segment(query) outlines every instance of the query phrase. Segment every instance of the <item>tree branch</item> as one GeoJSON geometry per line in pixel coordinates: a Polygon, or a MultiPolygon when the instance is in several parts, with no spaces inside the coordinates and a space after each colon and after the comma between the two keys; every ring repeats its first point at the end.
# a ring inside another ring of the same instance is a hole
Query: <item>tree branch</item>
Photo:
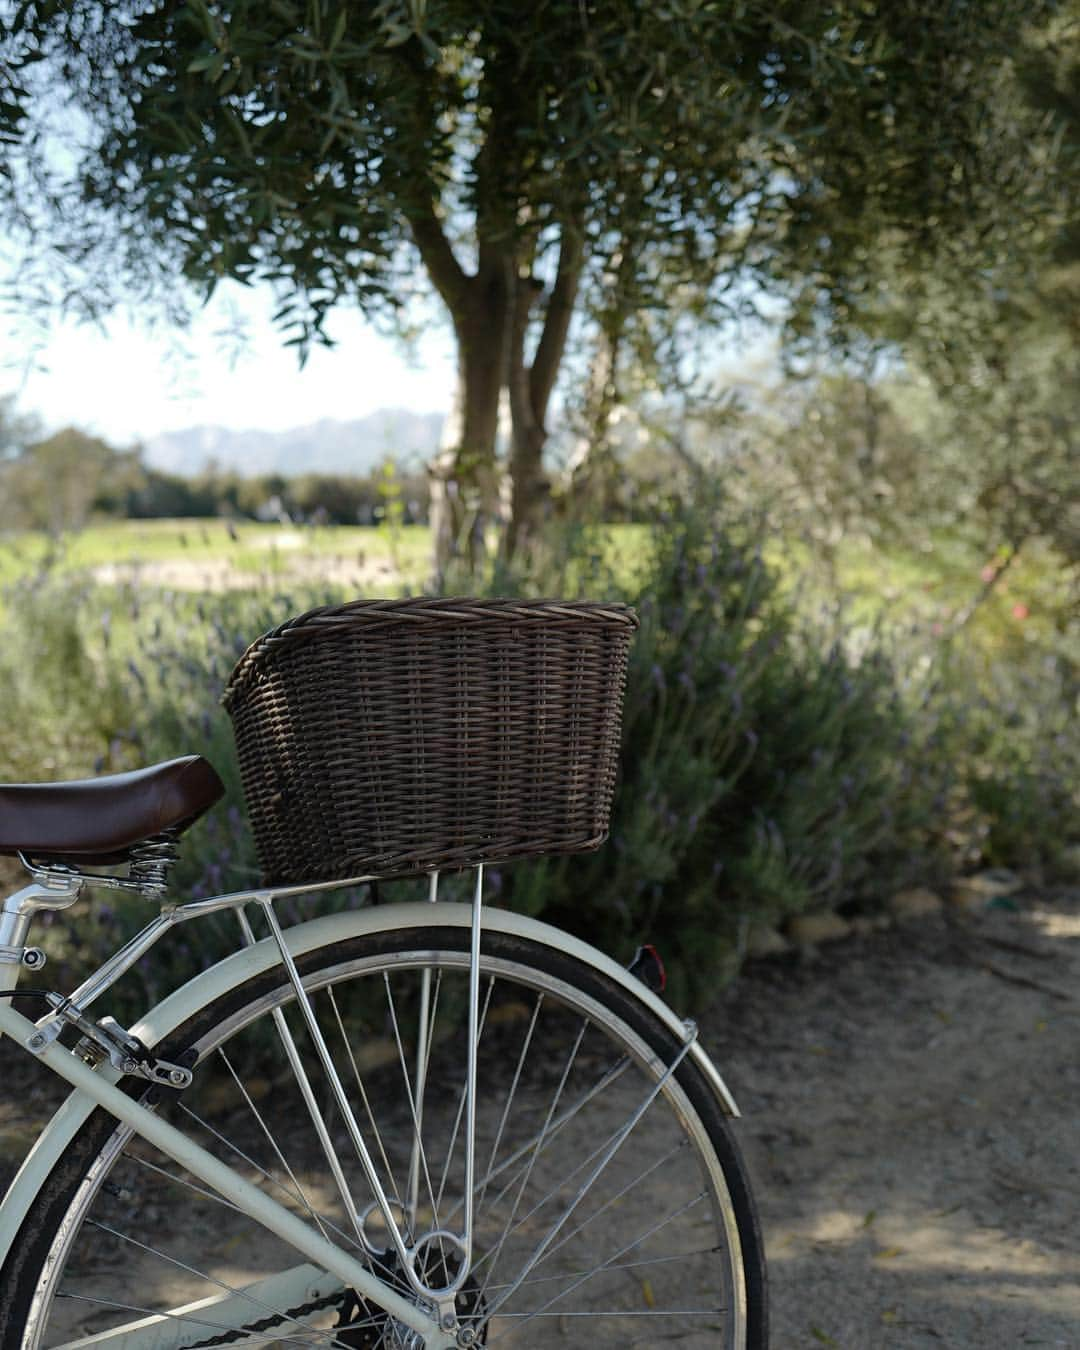
{"type": "Polygon", "coordinates": [[[529,375],[529,392],[533,415],[540,426],[544,424],[548,404],[560,366],[577,297],[584,259],[584,242],[580,219],[566,221],[563,228],[556,279],[547,306],[543,327],[529,375]]]}
{"type": "Polygon", "coordinates": [[[1008,551],[1002,560],[994,565],[977,594],[965,605],[955,617],[950,629],[949,636],[956,636],[968,625],[978,610],[990,596],[1002,578],[1018,557],[1025,540],[1023,536],[1015,539],[1010,539],[1007,545],[1008,551]]]}
{"type": "Polygon", "coordinates": [[[461,266],[430,203],[425,211],[411,213],[409,219],[411,231],[423,263],[435,287],[456,321],[465,305],[471,279],[461,266]]]}
{"type": "Polygon", "coordinates": [[[514,430],[512,459],[518,457],[522,449],[535,434],[541,424],[535,415],[530,392],[529,373],[524,356],[525,340],[531,308],[536,298],[528,278],[515,275],[513,299],[509,329],[506,371],[506,381],[514,430]]]}
{"type": "MultiPolygon", "coordinates": [[[[422,151],[404,180],[403,204],[413,238],[432,283],[447,306],[456,325],[468,299],[470,278],[459,262],[435,211],[433,187],[428,186],[430,165],[422,151]]],[[[436,113],[432,100],[431,77],[420,42],[414,37],[394,48],[401,79],[412,83],[417,103],[413,106],[414,134],[412,145],[424,145],[435,123],[436,113]]]]}

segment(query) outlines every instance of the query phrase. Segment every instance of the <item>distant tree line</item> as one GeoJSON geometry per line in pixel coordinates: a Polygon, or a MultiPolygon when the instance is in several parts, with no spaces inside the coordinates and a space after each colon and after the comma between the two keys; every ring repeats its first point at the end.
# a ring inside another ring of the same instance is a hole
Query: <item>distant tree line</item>
{"type": "Polygon", "coordinates": [[[738,5],[703,5],[697,0],[553,0],[540,8],[509,0],[363,5],[340,0],[229,0],[102,5],[99,0],[26,0],[0,9],[0,218],[18,250],[5,288],[21,308],[73,310],[95,320],[121,300],[176,314],[227,278],[276,288],[276,322],[301,352],[325,337],[324,320],[340,304],[408,332],[418,276],[444,306],[460,361],[459,418],[436,475],[436,535],[441,561],[461,552],[478,560],[497,518],[508,555],[540,534],[549,512],[548,444],[557,385],[583,413],[599,446],[633,379],[672,388],[689,378],[705,335],[756,308],[761,289],[782,300],[796,340],[824,339],[843,353],[852,334],[877,336],[882,273],[894,271],[908,300],[927,274],[947,278],[953,291],[1001,291],[1001,275],[1041,223],[1059,216],[1061,168],[1071,174],[1077,0],[896,0],[892,3],[743,0],[738,5]],[[510,408],[510,453],[498,455],[503,397],[510,408]],[[63,107],[86,131],[76,138],[63,107]]]}
{"type": "Polygon", "coordinates": [[[428,487],[425,473],[405,470],[388,460],[381,468],[366,476],[306,473],[294,477],[277,474],[246,476],[212,465],[193,477],[167,473],[144,464],[140,448],[120,450],[76,428],[67,428],[45,438],[31,420],[17,418],[10,400],[0,400],[0,529],[41,529],[53,534],[80,528],[93,518],[136,519],[219,516],[332,524],[376,524],[390,513],[400,524],[426,523],[428,510],[428,487]]]}
{"type": "MultiPolygon", "coordinates": [[[[245,475],[212,463],[196,475],[171,474],[145,464],[141,447],[119,449],[73,426],[46,437],[35,419],[17,415],[13,399],[0,397],[0,530],[43,530],[54,535],[81,528],[94,519],[227,518],[339,525],[372,525],[389,518],[400,524],[429,524],[430,481],[424,468],[405,468],[388,457],[379,468],[366,475],[304,473],[245,475]]],[[[587,473],[571,459],[558,476],[551,514],[611,522],[653,519],[655,501],[691,489],[702,466],[673,454],[658,423],[628,419],[623,436],[609,438],[610,457],[592,462],[587,473]]]]}
{"type": "Polygon", "coordinates": [[[294,477],[268,473],[250,477],[212,466],[192,478],[144,468],[136,481],[118,493],[103,492],[94,505],[101,514],[123,518],[200,517],[220,515],[268,521],[284,520],[337,525],[378,524],[393,503],[402,524],[427,523],[428,491],[426,474],[404,472],[391,465],[389,473],[386,469],[364,476],[306,473],[294,477]]]}

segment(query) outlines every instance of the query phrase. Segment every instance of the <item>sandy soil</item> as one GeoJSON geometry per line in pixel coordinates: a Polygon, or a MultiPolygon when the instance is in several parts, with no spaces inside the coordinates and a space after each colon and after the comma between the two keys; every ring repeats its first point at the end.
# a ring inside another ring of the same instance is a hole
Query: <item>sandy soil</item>
{"type": "MultiPolygon", "coordinates": [[[[827,946],[820,953],[758,963],[702,1022],[702,1032],[744,1110],[738,1130],[753,1169],[770,1259],[776,1350],[943,1348],[1080,1347],[1080,1055],[1080,893],[1025,898],[1016,908],[917,925],[827,946]]],[[[0,1170],[11,1171],[57,1096],[35,1065],[25,1068],[0,1050],[5,1097],[0,1105],[0,1170]]]]}
{"type": "Polygon", "coordinates": [[[237,569],[229,559],[211,560],[174,559],[135,563],[131,562],[102,564],[93,570],[94,579],[104,585],[126,584],[133,586],[204,593],[249,588],[269,582],[304,584],[337,585],[363,593],[373,589],[393,592],[402,589],[403,577],[388,558],[378,557],[305,554],[301,556],[286,555],[269,559],[265,570],[237,569]]]}
{"type": "Polygon", "coordinates": [[[1080,896],[1059,895],[950,924],[942,920],[827,947],[815,963],[760,963],[732,991],[723,1010],[706,1019],[711,1044],[745,1114],[739,1128],[755,1177],[771,1264],[774,1345],[782,1350],[828,1345],[850,1350],[900,1350],[909,1347],[1080,1347],[1080,896]]]}

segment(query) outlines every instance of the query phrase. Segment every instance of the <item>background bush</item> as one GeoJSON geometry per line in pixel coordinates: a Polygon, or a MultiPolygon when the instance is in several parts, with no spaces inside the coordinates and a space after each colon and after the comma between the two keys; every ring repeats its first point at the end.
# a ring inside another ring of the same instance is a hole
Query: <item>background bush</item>
{"type": "MultiPolygon", "coordinates": [[[[915,734],[898,674],[881,649],[855,654],[836,615],[799,618],[794,599],[764,560],[762,522],[732,518],[721,501],[705,507],[699,502],[666,518],[655,548],[630,585],[620,588],[610,576],[600,585],[637,606],[642,622],[632,650],[624,727],[621,783],[616,797],[610,847],[591,857],[551,860],[507,871],[505,898],[628,958],[639,941],[656,941],[669,966],[675,999],[699,1003],[738,970],[754,924],[772,924],[801,911],[866,899],[906,880],[937,875],[945,864],[934,824],[934,804],[946,790],[943,765],[911,771],[915,734]]],[[[548,578],[531,578],[540,593],[548,578]]]]}
{"type": "MultiPolygon", "coordinates": [[[[1076,664],[1068,658],[1072,638],[1023,662],[1011,651],[998,660],[935,640],[854,627],[839,607],[811,606],[766,559],[766,523],[701,498],[613,545],[611,533],[569,528],[524,570],[498,569],[485,585],[496,594],[577,595],[630,601],[642,617],[629,670],[621,776],[609,845],[596,854],[492,869],[492,899],[571,929],[626,960],[640,941],[656,941],[670,967],[677,1002],[699,1003],[739,969],[752,929],[813,908],[872,908],[902,884],[937,880],[961,866],[1051,866],[1077,838],[1076,664]]],[[[94,587],[65,573],[19,581],[6,593],[0,675],[6,709],[0,728],[2,777],[35,779],[113,771],[194,750],[208,756],[227,782],[227,801],[190,832],[175,883],[180,893],[198,896],[251,885],[258,869],[243,809],[230,726],[218,700],[229,669],[250,640],[289,615],[342,596],[317,588],[241,591],[202,597],[94,587]]],[[[149,999],[236,945],[235,918],[227,915],[185,926],[129,977],[131,1016],[149,999]]],[[[84,908],[55,917],[48,943],[71,969],[100,960],[150,915],[145,901],[102,893],[88,922],[84,908]]],[[[360,901],[337,893],[285,905],[285,919],[360,901]]],[[[421,882],[384,885],[383,897],[410,896],[421,882]]]]}

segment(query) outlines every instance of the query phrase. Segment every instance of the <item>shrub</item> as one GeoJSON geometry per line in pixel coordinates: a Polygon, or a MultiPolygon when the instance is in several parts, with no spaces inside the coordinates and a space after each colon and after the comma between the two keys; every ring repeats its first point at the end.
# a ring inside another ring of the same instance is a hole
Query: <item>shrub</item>
{"type": "Polygon", "coordinates": [[[79,580],[60,582],[45,572],[26,579],[8,591],[4,601],[3,641],[0,645],[0,774],[10,779],[44,779],[94,773],[125,759],[125,751],[137,745],[139,735],[131,677],[111,649],[114,608],[97,591],[79,580]]]}
{"type": "MultiPolygon", "coordinates": [[[[899,882],[937,866],[930,838],[931,803],[941,783],[906,771],[911,736],[896,673],[879,649],[858,657],[849,653],[834,618],[802,621],[761,556],[762,526],[729,517],[722,504],[698,505],[669,515],[630,587],[578,563],[581,589],[634,602],[643,621],[632,650],[625,717],[621,780],[616,799],[610,847],[591,857],[544,861],[508,871],[502,881],[507,903],[523,906],[627,958],[639,941],[655,940],[669,963],[676,998],[699,1003],[739,969],[751,924],[775,921],[809,907],[827,907],[881,888],[886,867],[899,882]]],[[[526,585],[543,592],[547,576],[530,573],[526,585]]]]}
{"type": "MultiPolygon", "coordinates": [[[[249,638],[300,610],[342,597],[323,591],[232,593],[210,597],[163,593],[145,598],[129,587],[96,588],[69,575],[43,573],[8,588],[3,597],[5,643],[0,650],[0,685],[5,714],[0,728],[0,779],[40,780],[114,772],[182,754],[202,753],[215,765],[227,786],[226,800],[185,835],[181,861],[173,875],[175,893],[194,897],[242,888],[258,880],[257,862],[244,811],[230,726],[219,700],[224,679],[249,638]]],[[[44,945],[58,968],[53,980],[69,985],[100,963],[152,917],[146,900],[130,894],[100,890],[88,905],[44,917],[44,945]]],[[[110,995],[110,1011],[123,1020],[133,1018],[161,996],[238,945],[237,920],[229,913],[188,924],[160,943],[110,995]]],[[[357,901],[352,894],[320,898],[320,911],[357,901]]],[[[284,919],[293,922],[315,901],[287,903],[284,919]]]]}
{"type": "MultiPolygon", "coordinates": [[[[621,770],[609,845],[594,855],[490,869],[493,901],[543,916],[627,960],[640,941],[656,941],[669,964],[677,1003],[701,1002],[740,967],[751,928],[812,908],[871,905],[900,885],[933,878],[954,863],[1052,864],[1078,829],[1077,665],[1066,640],[1048,663],[976,663],[945,647],[849,629],[842,612],[809,612],[763,559],[764,523],[735,515],[719,500],[674,508],[649,529],[568,529],[524,567],[498,567],[483,586],[493,594],[580,595],[633,602],[642,620],[631,654],[621,770]]],[[[77,579],[47,576],[24,580],[7,593],[0,670],[5,716],[0,732],[0,777],[44,778],[107,771],[195,750],[208,756],[227,782],[227,801],[190,832],[176,879],[178,892],[195,896],[250,886],[258,869],[243,809],[230,725],[217,700],[231,666],[252,637],[311,605],[344,598],[329,591],[268,589],[199,597],[91,588],[77,579]]],[[[236,920],[229,914],[187,926],[159,947],[110,1002],[115,1016],[133,1016],[162,991],[237,945],[236,920]]],[[[68,964],[65,976],[101,959],[149,917],[144,901],[107,894],[54,920],[46,945],[68,964]]],[[[284,919],[359,902],[355,895],[335,893],[284,905],[284,919]]],[[[387,885],[386,896],[412,895],[421,882],[387,885]]],[[[450,878],[451,895],[467,884],[450,878]]]]}
{"type": "Polygon", "coordinates": [[[1023,659],[987,660],[978,653],[961,649],[943,656],[941,702],[946,708],[944,744],[958,769],[958,815],[963,825],[968,859],[987,865],[1035,870],[1052,876],[1080,840],[1080,741],[1076,730],[1080,714],[1080,665],[1073,644],[1063,642],[1057,651],[1042,646],[1023,659]]]}

